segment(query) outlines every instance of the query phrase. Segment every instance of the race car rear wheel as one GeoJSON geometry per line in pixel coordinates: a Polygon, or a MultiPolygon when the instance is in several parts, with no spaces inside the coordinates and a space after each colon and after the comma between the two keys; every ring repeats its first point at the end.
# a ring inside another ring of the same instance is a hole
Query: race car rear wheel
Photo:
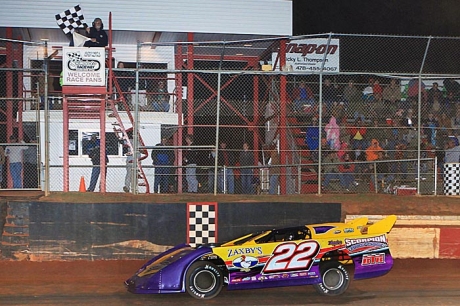
{"type": "Polygon", "coordinates": [[[339,263],[335,262],[330,262],[332,263],[327,263],[320,267],[322,282],[314,285],[317,292],[322,295],[329,296],[336,296],[341,294],[345,292],[349,285],[350,281],[350,277],[348,272],[344,266],[339,263]]]}
{"type": "Polygon", "coordinates": [[[199,261],[194,263],[193,263],[187,271],[186,276],[186,289],[187,293],[194,297],[198,299],[210,299],[218,295],[222,289],[223,283],[223,276],[221,270],[217,266],[210,262],[204,261],[199,261]]]}

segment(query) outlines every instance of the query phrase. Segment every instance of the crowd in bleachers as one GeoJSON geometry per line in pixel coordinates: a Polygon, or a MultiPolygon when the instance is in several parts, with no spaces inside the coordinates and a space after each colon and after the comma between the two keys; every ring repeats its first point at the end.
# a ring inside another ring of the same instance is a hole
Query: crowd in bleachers
{"type": "MultiPolygon", "coordinates": [[[[305,142],[307,149],[311,151],[310,157],[314,162],[318,162],[318,139],[321,132],[323,160],[328,160],[332,163],[344,163],[344,156],[353,161],[370,162],[383,159],[394,161],[416,158],[418,145],[418,125],[420,121],[421,158],[437,156],[441,171],[445,156],[445,151],[451,146],[459,148],[460,128],[460,84],[454,80],[446,80],[438,82],[430,82],[430,86],[415,80],[410,80],[403,85],[396,79],[384,80],[370,77],[368,84],[356,85],[352,79],[340,86],[329,79],[324,79],[322,91],[322,127],[318,130],[319,98],[305,82],[300,82],[292,92],[293,112],[303,120],[306,127],[305,142]],[[418,118],[419,108],[421,117],[418,118]]],[[[385,170],[389,173],[396,174],[399,179],[406,180],[409,162],[390,162],[385,170]]],[[[324,183],[326,187],[332,177],[341,172],[336,164],[324,169],[326,174],[324,183]]],[[[358,165],[353,173],[360,174],[369,171],[368,166],[358,165]]],[[[341,174],[343,188],[349,189],[353,180],[344,181],[341,174]]],[[[426,171],[427,164],[423,162],[421,171],[426,171]]]]}

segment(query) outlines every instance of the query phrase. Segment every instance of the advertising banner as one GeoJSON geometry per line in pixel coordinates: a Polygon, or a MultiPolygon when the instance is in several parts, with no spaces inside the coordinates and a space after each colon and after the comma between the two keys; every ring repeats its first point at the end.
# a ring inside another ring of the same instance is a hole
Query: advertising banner
{"type": "Polygon", "coordinates": [[[105,48],[72,47],[63,47],[63,85],[80,86],[106,86],[105,59],[105,48]]]}
{"type": "MultiPolygon", "coordinates": [[[[340,72],[339,39],[331,39],[328,46],[328,38],[315,38],[313,39],[293,40],[288,43],[286,47],[286,67],[282,70],[302,72],[319,72],[324,63],[323,72],[329,72],[336,73],[340,72]]],[[[279,64],[278,53],[274,52],[272,55],[272,62],[275,66],[275,70],[279,70],[279,64]]]]}

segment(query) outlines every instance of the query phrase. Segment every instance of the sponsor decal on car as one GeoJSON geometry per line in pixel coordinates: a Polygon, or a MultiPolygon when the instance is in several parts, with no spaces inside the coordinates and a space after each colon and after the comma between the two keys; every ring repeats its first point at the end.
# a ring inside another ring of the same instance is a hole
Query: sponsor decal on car
{"type": "Polygon", "coordinates": [[[241,271],[245,271],[247,272],[251,270],[249,269],[257,265],[259,261],[258,260],[257,258],[251,256],[242,255],[242,256],[237,258],[232,261],[234,267],[240,268],[241,271]]]}
{"type": "Polygon", "coordinates": [[[373,265],[385,264],[385,253],[379,253],[377,254],[363,255],[361,264],[364,266],[373,265]]]}
{"type": "Polygon", "coordinates": [[[333,246],[335,246],[343,244],[344,243],[340,240],[330,240],[329,242],[328,240],[328,245],[333,246]]]}
{"type": "Polygon", "coordinates": [[[388,248],[387,239],[385,235],[384,234],[379,236],[374,237],[354,239],[345,239],[345,243],[346,247],[350,252],[355,253],[372,250],[373,249],[388,248]]]}
{"type": "Polygon", "coordinates": [[[262,247],[249,247],[245,248],[229,249],[228,252],[227,257],[231,257],[237,255],[256,254],[261,255],[262,253],[262,247]]]}

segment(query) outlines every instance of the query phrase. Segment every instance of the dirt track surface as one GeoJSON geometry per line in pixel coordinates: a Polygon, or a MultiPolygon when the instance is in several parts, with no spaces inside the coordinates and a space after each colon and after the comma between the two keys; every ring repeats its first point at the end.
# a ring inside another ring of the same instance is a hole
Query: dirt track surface
{"type": "Polygon", "coordinates": [[[174,305],[337,305],[341,304],[354,305],[457,305],[460,297],[460,261],[452,260],[395,260],[394,268],[385,276],[373,279],[353,281],[345,294],[339,297],[320,297],[311,286],[234,291],[223,290],[219,296],[207,301],[197,300],[185,294],[149,295],[136,295],[126,292],[122,282],[129,277],[139,268],[143,261],[93,261],[51,262],[0,261],[0,304],[5,305],[174,305]]]}
{"type": "MultiPolygon", "coordinates": [[[[328,298],[318,296],[311,286],[237,291],[223,291],[217,298],[207,301],[196,300],[185,294],[157,295],[134,295],[126,292],[122,282],[132,275],[144,261],[88,261],[52,262],[0,261],[0,305],[7,305],[192,305],[337,305],[342,304],[357,305],[458,305],[460,298],[460,260],[417,260],[396,260],[394,268],[388,275],[379,278],[352,282],[347,292],[342,297],[328,298]]],[[[342,203],[342,215],[351,214],[449,215],[460,215],[460,199],[455,197],[436,196],[404,196],[365,194],[361,195],[352,194],[270,196],[262,195],[244,196],[245,200],[239,195],[221,195],[215,196],[207,194],[189,195],[146,195],[77,193],[53,193],[45,197],[42,193],[18,191],[9,192],[1,191],[0,196],[3,200],[21,200],[76,203],[118,203],[127,202],[158,203],[178,203],[212,201],[223,203],[230,202],[269,202],[342,203]]]]}

